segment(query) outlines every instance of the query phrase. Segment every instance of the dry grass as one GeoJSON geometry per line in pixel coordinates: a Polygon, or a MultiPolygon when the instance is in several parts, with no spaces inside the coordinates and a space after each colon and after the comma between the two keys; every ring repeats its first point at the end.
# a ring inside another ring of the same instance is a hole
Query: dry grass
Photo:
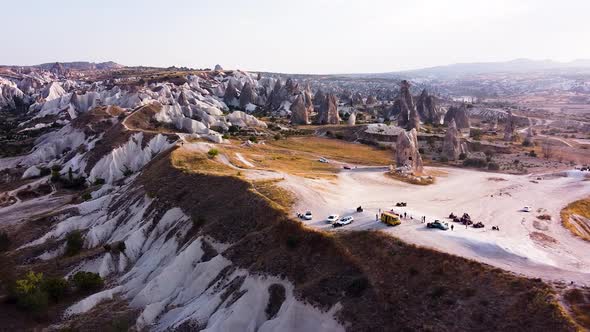
{"type": "Polygon", "coordinates": [[[288,209],[295,204],[295,196],[289,191],[279,186],[278,183],[282,180],[261,180],[259,181],[253,181],[252,183],[253,187],[257,192],[273,202],[276,203],[283,208],[288,209]]]}
{"type": "Polygon", "coordinates": [[[311,178],[333,178],[339,172],[339,168],[335,165],[328,163],[323,163],[319,162],[317,157],[312,154],[275,146],[268,144],[263,144],[247,147],[234,145],[230,146],[225,146],[220,149],[220,153],[225,154],[233,165],[242,168],[250,168],[237,158],[236,153],[240,153],[244,158],[255,166],[255,169],[269,170],[283,172],[288,174],[311,178]]]}
{"type": "Polygon", "coordinates": [[[574,202],[565,207],[561,212],[561,218],[563,226],[571,231],[575,235],[587,241],[590,241],[590,225],[589,225],[575,216],[579,216],[583,218],[590,219],[590,198],[586,198],[574,202]]]}
{"type": "Polygon", "coordinates": [[[352,143],[340,140],[334,139],[315,137],[295,137],[281,140],[269,142],[270,145],[287,149],[294,151],[305,152],[313,154],[317,157],[323,157],[347,163],[374,166],[383,166],[392,164],[393,153],[389,150],[383,150],[358,143],[352,143]]]}
{"type": "Polygon", "coordinates": [[[171,157],[172,165],[177,168],[188,172],[213,175],[233,175],[237,174],[237,171],[226,165],[218,161],[214,158],[210,158],[204,153],[196,151],[191,151],[184,149],[177,149],[172,152],[171,157]]]}
{"type": "Polygon", "coordinates": [[[569,309],[570,313],[578,324],[584,329],[590,329],[590,290],[586,289],[585,290],[577,289],[568,289],[564,294],[563,298],[565,303],[569,309]]]}

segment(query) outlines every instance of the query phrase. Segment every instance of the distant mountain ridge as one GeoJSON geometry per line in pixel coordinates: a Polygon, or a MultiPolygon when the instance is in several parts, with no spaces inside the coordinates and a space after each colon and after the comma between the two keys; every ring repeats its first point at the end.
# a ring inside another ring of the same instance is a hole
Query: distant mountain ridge
{"type": "Polygon", "coordinates": [[[567,70],[579,68],[590,69],[590,59],[580,59],[568,62],[560,62],[552,60],[515,59],[510,61],[500,62],[485,62],[461,63],[410,70],[387,73],[384,74],[393,74],[397,75],[402,74],[416,76],[439,76],[443,77],[472,75],[494,73],[519,73],[552,70],[567,70]]]}
{"type": "Polygon", "coordinates": [[[72,62],[53,62],[34,65],[0,65],[0,67],[17,67],[36,68],[44,70],[50,70],[55,67],[58,66],[64,69],[83,71],[88,70],[104,70],[124,68],[125,66],[112,61],[102,62],[97,63],[93,62],[83,61],[76,61],[72,62]]]}

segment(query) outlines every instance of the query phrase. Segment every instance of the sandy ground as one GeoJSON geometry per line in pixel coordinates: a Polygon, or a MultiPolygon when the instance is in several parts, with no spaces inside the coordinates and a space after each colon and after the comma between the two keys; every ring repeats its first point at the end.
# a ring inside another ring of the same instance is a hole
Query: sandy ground
{"type": "Polygon", "coordinates": [[[385,176],[383,168],[358,168],[354,170],[341,172],[336,180],[320,180],[304,179],[287,175],[281,185],[285,188],[294,192],[298,198],[293,213],[311,210],[315,219],[306,222],[309,226],[333,232],[332,227],[324,221],[328,215],[335,213],[343,216],[352,215],[355,219],[354,223],[334,231],[377,229],[389,233],[409,242],[480,261],[527,276],[590,285],[590,244],[573,236],[560,224],[559,211],[571,201],[590,195],[590,183],[574,172],[567,177],[559,176],[543,176],[543,180],[537,180],[538,176],[523,176],[499,174],[452,168],[436,169],[447,174],[438,178],[434,185],[418,186],[396,181],[385,176]],[[389,227],[375,220],[380,209],[406,213],[414,217],[402,221],[402,225],[389,227]],[[452,212],[461,216],[466,211],[474,220],[483,222],[487,227],[478,229],[451,222],[446,218],[452,212]],[[421,216],[426,216],[428,222],[438,219],[454,224],[454,230],[444,231],[426,228],[420,220],[421,216]],[[549,236],[550,241],[530,238],[533,231],[549,236]],[[552,221],[537,220],[536,215],[551,214],[552,221]],[[395,208],[395,202],[407,202],[407,208],[395,208]],[[523,212],[522,208],[527,205],[533,207],[533,212],[523,212]],[[357,213],[355,208],[360,205],[365,212],[357,213]],[[490,226],[499,226],[501,231],[492,231],[490,226]]]}

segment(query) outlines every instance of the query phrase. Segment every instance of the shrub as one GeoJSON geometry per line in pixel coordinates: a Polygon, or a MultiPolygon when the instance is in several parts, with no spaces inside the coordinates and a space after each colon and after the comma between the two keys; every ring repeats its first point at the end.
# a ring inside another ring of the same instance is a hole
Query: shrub
{"type": "Polygon", "coordinates": [[[123,176],[127,177],[132,175],[133,173],[133,171],[126,166],[125,165],[125,169],[123,171],[123,176]]]}
{"type": "Polygon", "coordinates": [[[449,161],[447,157],[445,156],[440,156],[439,160],[441,161],[439,162],[447,162],[449,161]]]}
{"type": "Polygon", "coordinates": [[[102,178],[96,178],[94,182],[94,185],[103,185],[105,184],[105,180],[102,178]]]}
{"type": "Polygon", "coordinates": [[[66,294],[68,290],[68,281],[63,278],[49,278],[44,280],[42,284],[42,288],[47,294],[50,299],[55,302],[59,302],[66,294]]]}
{"type": "Polygon", "coordinates": [[[75,287],[80,291],[85,292],[94,292],[100,290],[104,286],[104,282],[101,277],[97,274],[92,272],[80,271],[75,274],[72,278],[72,282],[75,287]]]}
{"type": "Polygon", "coordinates": [[[106,252],[110,252],[112,248],[110,244],[105,244],[103,247],[106,252]]]}
{"type": "Polygon", "coordinates": [[[229,139],[229,135],[226,133],[222,135],[222,139],[229,139]]]}
{"type": "Polygon", "coordinates": [[[11,242],[11,241],[7,233],[3,232],[0,232],[0,252],[2,252],[6,251],[10,248],[11,242]]]}
{"type": "Polygon", "coordinates": [[[418,151],[420,154],[424,154],[425,152],[423,148],[419,148],[418,151]]]}
{"type": "Polygon", "coordinates": [[[235,125],[231,125],[228,130],[230,134],[231,133],[235,133],[239,132],[239,127],[235,125]]]}
{"type": "Polygon", "coordinates": [[[126,246],[124,241],[122,241],[117,244],[117,248],[119,252],[124,252],[126,250],[126,246]]]}
{"type": "Polygon", "coordinates": [[[531,150],[528,155],[531,157],[537,157],[537,155],[535,151],[533,150],[531,150]]]}
{"type": "Polygon", "coordinates": [[[83,201],[87,201],[92,199],[92,197],[91,193],[87,192],[88,193],[84,193],[81,197],[81,198],[83,201]]]}
{"type": "Polygon", "coordinates": [[[480,129],[476,129],[472,128],[470,131],[470,137],[474,139],[475,140],[481,140],[482,132],[480,129]]]}
{"type": "Polygon", "coordinates": [[[459,160],[465,160],[467,158],[467,154],[465,153],[460,153],[459,156],[459,160]]]}
{"type": "Polygon", "coordinates": [[[61,177],[60,173],[61,169],[61,166],[59,165],[53,165],[51,168],[51,180],[52,182],[56,182],[60,181],[61,177]]]}
{"type": "Polygon", "coordinates": [[[492,162],[488,163],[488,167],[487,165],[488,170],[496,171],[500,169],[499,165],[497,163],[492,162]]]}
{"type": "Polygon", "coordinates": [[[219,153],[219,151],[217,149],[214,148],[210,149],[207,153],[209,158],[213,158],[217,156],[219,153]]]}
{"type": "Polygon", "coordinates": [[[487,162],[485,159],[477,158],[468,158],[463,161],[463,165],[469,167],[475,167],[482,168],[486,167],[488,163],[487,162]]]}
{"type": "Polygon", "coordinates": [[[248,140],[254,143],[256,143],[258,141],[256,137],[257,136],[250,136],[248,140]]]}
{"type": "Polygon", "coordinates": [[[43,177],[51,174],[51,170],[49,168],[45,167],[38,167],[38,168],[40,171],[40,176],[43,177]]]}
{"type": "Polygon", "coordinates": [[[48,295],[41,287],[43,279],[43,274],[30,271],[27,274],[24,279],[17,280],[15,287],[15,294],[17,306],[23,309],[37,313],[44,311],[48,305],[48,295]]]}
{"type": "Polygon", "coordinates": [[[66,249],[65,254],[68,256],[73,256],[78,254],[81,250],[83,246],[83,239],[81,234],[80,231],[76,230],[71,232],[66,236],[66,249]]]}
{"type": "Polygon", "coordinates": [[[280,140],[282,138],[280,134],[279,135],[278,133],[274,135],[274,139],[276,140],[280,140]]]}

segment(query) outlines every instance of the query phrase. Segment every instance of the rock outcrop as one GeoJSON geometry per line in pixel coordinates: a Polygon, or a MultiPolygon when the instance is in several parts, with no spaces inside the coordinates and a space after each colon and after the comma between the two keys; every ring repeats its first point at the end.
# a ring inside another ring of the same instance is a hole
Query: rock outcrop
{"type": "Polygon", "coordinates": [[[241,109],[243,110],[247,110],[248,112],[249,105],[254,105],[256,101],[256,95],[254,91],[250,82],[246,82],[243,87],[240,94],[239,103],[241,109]]]}
{"type": "Polygon", "coordinates": [[[404,79],[400,84],[400,94],[397,99],[394,105],[393,113],[397,113],[398,119],[398,126],[405,128],[408,130],[414,129],[419,130],[420,124],[420,118],[415,105],[411,94],[409,89],[410,87],[410,83],[404,79]]]}
{"type": "Polygon", "coordinates": [[[372,95],[371,95],[367,98],[366,103],[368,105],[373,105],[377,103],[377,99],[372,95]]]}
{"type": "Polygon", "coordinates": [[[458,130],[469,129],[470,127],[470,121],[467,110],[465,104],[464,104],[459,107],[451,107],[445,115],[444,118],[444,124],[449,125],[452,119],[454,121],[458,130]]]}
{"type": "Polygon", "coordinates": [[[333,94],[328,94],[321,105],[318,115],[317,124],[339,124],[340,120],[338,112],[337,103],[337,97],[333,94]]]}
{"type": "Polygon", "coordinates": [[[357,92],[352,96],[351,101],[351,103],[353,107],[356,106],[360,106],[364,105],[364,102],[362,96],[359,92],[357,92]]]}
{"type": "Polygon", "coordinates": [[[441,107],[437,105],[436,98],[433,96],[427,93],[426,89],[424,89],[418,99],[416,103],[416,108],[420,117],[424,123],[433,124],[442,124],[444,116],[444,111],[441,107]]]}
{"type": "Polygon", "coordinates": [[[214,68],[215,71],[223,71],[223,67],[221,65],[217,64],[216,64],[214,68]]]}
{"type": "Polygon", "coordinates": [[[504,130],[504,141],[509,142],[513,140],[515,128],[515,125],[512,113],[511,111],[508,111],[508,116],[507,116],[505,125],[504,130]]]}
{"type": "Polygon", "coordinates": [[[466,146],[461,141],[461,135],[457,128],[454,120],[450,121],[445,137],[443,141],[442,150],[442,156],[447,158],[449,160],[455,160],[459,159],[460,153],[467,153],[466,146]]]}
{"type": "Polygon", "coordinates": [[[422,159],[419,152],[419,148],[417,138],[417,131],[413,129],[409,131],[401,131],[397,137],[396,148],[396,166],[406,172],[412,172],[418,174],[422,173],[423,167],[422,159]]]}
{"type": "Polygon", "coordinates": [[[325,93],[321,90],[318,90],[316,94],[315,94],[313,98],[313,103],[315,107],[319,110],[319,109],[324,102],[326,97],[325,93]]]}
{"type": "Polygon", "coordinates": [[[356,125],[356,112],[352,112],[347,120],[347,125],[352,126],[356,125]]]}
{"type": "Polygon", "coordinates": [[[309,123],[309,115],[308,108],[306,105],[306,98],[304,93],[300,93],[296,98],[294,102],[291,106],[291,120],[290,118],[292,124],[300,125],[304,125],[309,123]]]}
{"type": "Polygon", "coordinates": [[[230,80],[225,91],[225,94],[223,98],[224,102],[229,106],[239,106],[239,97],[238,92],[232,80],[230,80]]]}

